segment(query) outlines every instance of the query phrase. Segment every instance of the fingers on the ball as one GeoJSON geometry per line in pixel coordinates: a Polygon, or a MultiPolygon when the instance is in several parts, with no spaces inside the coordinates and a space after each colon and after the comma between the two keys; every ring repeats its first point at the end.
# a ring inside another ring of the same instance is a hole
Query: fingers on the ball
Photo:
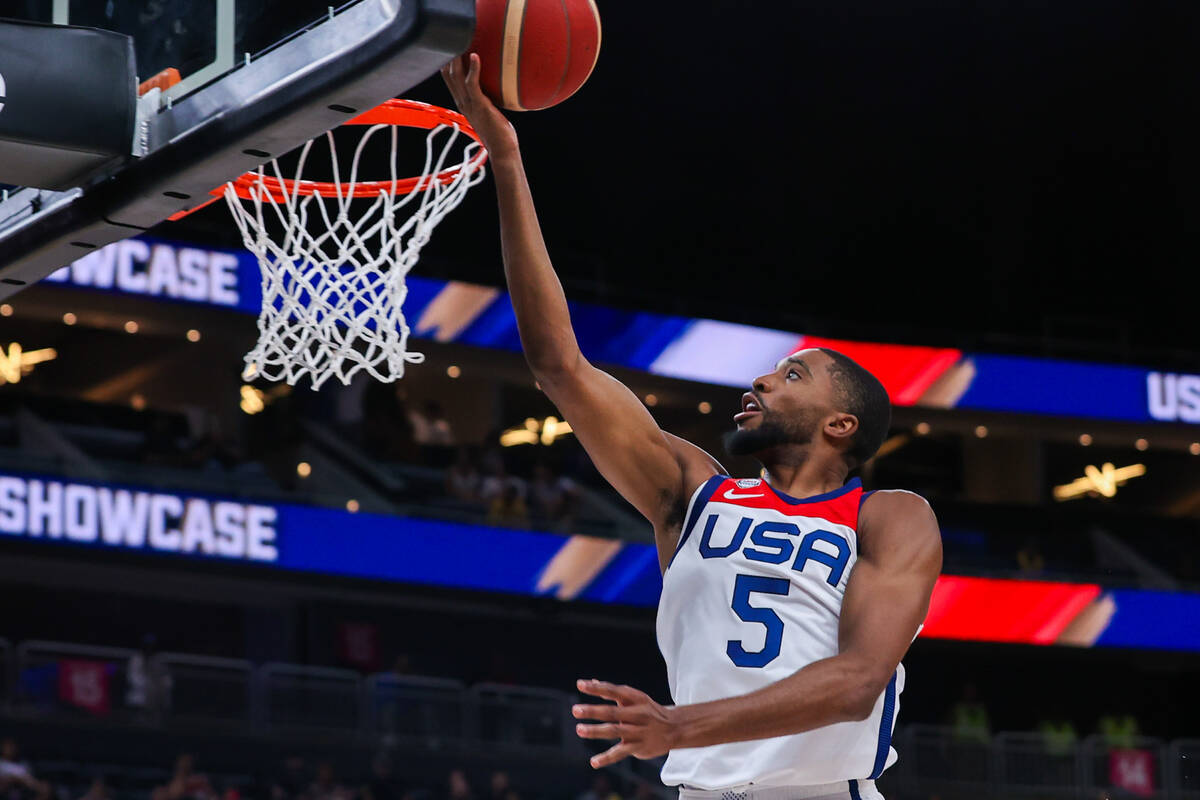
{"type": "Polygon", "coordinates": [[[479,86],[481,67],[481,63],[478,55],[472,52],[469,56],[469,66],[466,75],[466,81],[469,87],[473,90],[478,90],[479,86]]]}

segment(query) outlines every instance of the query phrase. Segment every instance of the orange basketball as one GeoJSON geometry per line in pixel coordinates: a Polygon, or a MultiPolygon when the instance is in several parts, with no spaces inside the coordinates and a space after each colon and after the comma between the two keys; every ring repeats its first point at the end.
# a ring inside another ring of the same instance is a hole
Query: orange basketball
{"type": "Polygon", "coordinates": [[[480,83],[483,90],[497,104],[514,111],[539,110],[561,103],[580,89],[590,76],[597,60],[601,42],[601,24],[595,0],[476,0],[476,33],[469,52],[478,53],[481,63],[480,83]]]}

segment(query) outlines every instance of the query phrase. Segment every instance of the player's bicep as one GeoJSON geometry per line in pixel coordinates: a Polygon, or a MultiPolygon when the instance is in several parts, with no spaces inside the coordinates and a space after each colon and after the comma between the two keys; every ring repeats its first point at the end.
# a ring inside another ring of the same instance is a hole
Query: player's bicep
{"type": "Polygon", "coordinates": [[[638,398],[621,382],[581,359],[579,366],[553,375],[538,375],[539,384],[566,420],[603,477],[652,523],[662,522],[679,502],[685,491],[682,466],[667,437],[638,398]]]}
{"type": "Polygon", "coordinates": [[[942,562],[941,539],[933,513],[923,499],[907,493],[890,493],[891,497],[873,498],[876,513],[868,514],[866,504],[859,524],[862,548],[848,583],[842,607],[839,634],[839,651],[853,658],[865,672],[872,688],[882,688],[917,634],[927,613],[930,599],[942,562]]]}

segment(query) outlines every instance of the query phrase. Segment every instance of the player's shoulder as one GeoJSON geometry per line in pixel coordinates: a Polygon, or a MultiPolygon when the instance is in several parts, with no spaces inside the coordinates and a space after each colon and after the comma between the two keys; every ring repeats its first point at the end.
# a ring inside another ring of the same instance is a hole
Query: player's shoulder
{"type": "Polygon", "coordinates": [[[932,508],[927,499],[913,491],[901,489],[878,489],[864,492],[863,509],[874,508],[893,510],[926,510],[932,513],[932,508]]]}
{"type": "Polygon", "coordinates": [[[698,488],[714,477],[728,477],[728,472],[718,460],[702,448],[686,440],[667,431],[663,431],[677,462],[680,466],[683,474],[683,494],[688,498],[698,488]]]}
{"type": "Polygon", "coordinates": [[[860,507],[859,520],[860,528],[884,528],[920,526],[937,530],[937,519],[932,507],[926,498],[914,492],[901,489],[879,489],[865,494],[860,507]]]}

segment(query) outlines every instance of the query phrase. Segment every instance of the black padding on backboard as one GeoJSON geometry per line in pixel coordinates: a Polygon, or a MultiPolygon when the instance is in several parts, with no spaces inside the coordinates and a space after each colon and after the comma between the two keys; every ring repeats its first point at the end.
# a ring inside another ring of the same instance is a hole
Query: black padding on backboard
{"type": "Polygon", "coordinates": [[[131,156],[136,110],[136,65],[131,37],[97,29],[0,20],[0,72],[4,89],[0,110],[0,182],[54,190],[76,187],[99,170],[131,156]]]}
{"type": "MultiPolygon", "coordinates": [[[[476,0],[362,0],[345,5],[335,20],[369,17],[378,25],[344,57],[325,61],[316,53],[307,62],[295,60],[307,38],[296,39],[278,47],[157,113],[148,131],[149,153],[87,183],[78,197],[39,196],[32,190],[21,191],[0,207],[0,300],[93,250],[158,223],[176,211],[208,201],[210,190],[263,162],[264,154],[279,155],[433,76],[451,57],[463,53],[473,37],[476,0]],[[291,70],[289,79],[261,87],[256,83],[282,63],[291,70]]],[[[341,42],[352,34],[333,22],[315,28],[318,34],[328,27],[330,40],[341,42]]]]}

